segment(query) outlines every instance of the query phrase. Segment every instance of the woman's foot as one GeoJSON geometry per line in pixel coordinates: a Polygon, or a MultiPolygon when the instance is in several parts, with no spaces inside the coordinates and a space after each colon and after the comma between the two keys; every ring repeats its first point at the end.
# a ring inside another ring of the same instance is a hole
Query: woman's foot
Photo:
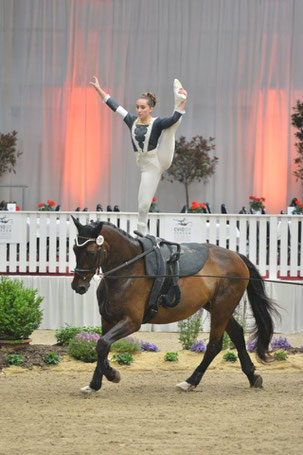
{"type": "Polygon", "coordinates": [[[186,97],[186,92],[182,86],[181,82],[177,79],[174,79],[173,88],[174,92],[175,104],[175,110],[180,104],[181,103],[186,100],[187,96],[186,97]]]}
{"type": "Polygon", "coordinates": [[[144,237],[146,235],[147,231],[147,226],[146,224],[142,222],[138,222],[137,225],[137,232],[138,230],[140,234],[141,233],[144,237]]]}

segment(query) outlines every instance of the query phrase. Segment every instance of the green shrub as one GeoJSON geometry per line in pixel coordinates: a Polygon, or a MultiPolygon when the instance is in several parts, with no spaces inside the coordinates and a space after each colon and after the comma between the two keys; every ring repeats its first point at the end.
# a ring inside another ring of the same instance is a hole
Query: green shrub
{"type": "Polygon", "coordinates": [[[79,360],[86,362],[93,362],[97,360],[97,353],[96,349],[97,343],[100,338],[99,334],[84,331],[79,333],[70,341],[69,348],[69,355],[79,360]]]}
{"type": "Polygon", "coordinates": [[[164,360],[167,361],[178,361],[179,359],[178,353],[174,352],[167,352],[164,357],[164,360]]]}
{"type": "Polygon", "coordinates": [[[40,304],[44,298],[37,296],[38,291],[29,288],[25,288],[22,281],[16,279],[12,280],[2,276],[0,282],[0,338],[5,339],[26,339],[38,328],[42,320],[42,310],[40,310],[40,304]]]}
{"type": "Polygon", "coordinates": [[[141,345],[140,341],[135,338],[130,337],[126,337],[119,340],[115,342],[111,345],[111,351],[119,353],[132,353],[141,351],[141,345]]]}
{"type": "Polygon", "coordinates": [[[274,358],[279,361],[283,361],[287,360],[288,356],[286,352],[282,350],[274,352],[274,358]]]}
{"type": "Polygon", "coordinates": [[[23,362],[23,356],[18,354],[10,354],[7,356],[7,360],[10,366],[11,365],[20,366],[23,362]]]}
{"type": "Polygon", "coordinates": [[[201,328],[201,312],[199,311],[185,320],[178,322],[178,327],[180,332],[179,336],[179,340],[183,348],[184,349],[189,350],[193,343],[197,341],[198,334],[201,328]]]}
{"type": "Polygon", "coordinates": [[[101,338],[102,334],[102,330],[101,326],[93,327],[89,326],[77,327],[75,327],[68,324],[64,328],[56,330],[55,335],[57,342],[58,345],[69,345],[70,341],[78,334],[82,332],[95,333],[99,335],[101,338]]]}
{"type": "Polygon", "coordinates": [[[231,362],[233,363],[237,361],[237,356],[232,352],[228,352],[223,355],[223,359],[227,362],[231,362]]]}
{"type": "Polygon", "coordinates": [[[51,353],[47,353],[43,358],[43,361],[48,364],[58,364],[62,359],[62,357],[58,355],[58,354],[54,352],[49,352],[51,353]]]}
{"type": "Polygon", "coordinates": [[[120,365],[130,365],[134,360],[132,354],[128,353],[123,353],[119,354],[114,354],[112,358],[113,361],[117,361],[120,365]]]}

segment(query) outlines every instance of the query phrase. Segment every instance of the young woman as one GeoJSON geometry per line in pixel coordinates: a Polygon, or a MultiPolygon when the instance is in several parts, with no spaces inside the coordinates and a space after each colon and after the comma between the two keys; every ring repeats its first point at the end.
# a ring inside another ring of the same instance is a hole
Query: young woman
{"type": "Polygon", "coordinates": [[[141,178],[138,195],[138,231],[145,235],[147,230],[147,220],[150,206],[163,172],[170,167],[173,158],[175,145],[175,133],[181,121],[185,106],[187,97],[187,92],[176,78],[173,83],[175,102],[175,108],[172,116],[164,118],[156,117],[152,117],[152,113],[156,105],[157,100],[154,94],[147,92],[142,94],[136,101],[136,108],[137,116],[129,113],[101,88],[98,79],[94,76],[90,84],[94,87],[101,97],[104,102],[115,112],[119,114],[130,129],[132,143],[136,156],[136,161],[141,173],[141,178]]]}

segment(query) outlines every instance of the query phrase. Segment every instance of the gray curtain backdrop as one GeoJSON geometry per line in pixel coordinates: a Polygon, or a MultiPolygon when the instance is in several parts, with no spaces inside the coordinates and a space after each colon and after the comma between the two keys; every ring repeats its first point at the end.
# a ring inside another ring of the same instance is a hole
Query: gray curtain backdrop
{"type": "MultiPolygon", "coordinates": [[[[293,178],[295,150],[294,131],[290,124],[290,116],[296,100],[303,97],[303,71],[302,46],[303,0],[34,0],[0,0],[0,93],[1,99],[0,132],[18,131],[18,149],[24,153],[18,161],[16,172],[0,178],[0,184],[27,184],[25,209],[35,210],[39,202],[52,199],[67,211],[80,206],[94,210],[97,203],[119,205],[123,211],[136,211],[139,175],[131,147],[128,128],[100,100],[88,83],[93,75],[97,75],[104,86],[127,110],[134,111],[136,98],[145,90],[156,92],[159,101],[154,115],[169,116],[173,108],[172,80],[178,77],[189,92],[187,112],[177,133],[189,139],[195,135],[214,136],[219,160],[215,176],[206,183],[190,185],[190,198],[199,202],[209,202],[215,211],[219,211],[221,203],[226,203],[229,212],[238,212],[243,205],[247,206],[249,195],[265,197],[268,211],[274,213],[286,208],[290,199],[301,196],[301,185],[293,178]]],[[[180,211],[186,200],[182,184],[161,181],[157,193],[160,211],[172,212],[180,211]]],[[[0,189],[0,199],[21,201],[20,189],[0,189]]]]}

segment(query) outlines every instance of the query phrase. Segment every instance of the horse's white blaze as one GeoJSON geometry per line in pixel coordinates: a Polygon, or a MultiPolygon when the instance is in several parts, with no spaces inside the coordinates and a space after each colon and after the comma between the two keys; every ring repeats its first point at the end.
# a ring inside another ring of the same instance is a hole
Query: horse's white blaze
{"type": "Polygon", "coordinates": [[[97,391],[93,389],[89,386],[86,386],[80,389],[81,393],[86,395],[90,394],[94,392],[95,392],[97,391]]]}
{"type": "Polygon", "coordinates": [[[176,385],[177,389],[187,392],[189,392],[195,389],[195,386],[188,383],[189,382],[183,381],[185,382],[182,382],[176,385]]]}

